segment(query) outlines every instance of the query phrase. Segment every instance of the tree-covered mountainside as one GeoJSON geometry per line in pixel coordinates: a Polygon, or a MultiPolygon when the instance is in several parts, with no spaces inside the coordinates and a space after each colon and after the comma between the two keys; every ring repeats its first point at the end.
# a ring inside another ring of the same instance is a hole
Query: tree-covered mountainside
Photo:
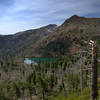
{"type": "Polygon", "coordinates": [[[40,55],[43,54],[42,56],[43,56],[47,55],[46,56],[50,55],[54,56],[59,55],[57,56],[61,55],[64,55],[68,53],[75,53],[77,50],[82,49],[87,45],[85,45],[85,41],[87,41],[87,42],[91,39],[97,41],[97,42],[100,46],[100,18],[88,18],[82,17],[75,15],[73,16],[68,19],[60,26],[53,31],[53,33],[47,36],[34,51],[35,53],[39,54],[40,52],[40,55]]]}
{"type": "MultiPolygon", "coordinates": [[[[91,47],[89,44],[90,39],[94,40],[97,42],[98,52],[99,54],[100,46],[100,18],[86,18],[75,15],[65,21],[62,25],[58,26],[53,24],[37,29],[20,32],[14,35],[0,36],[0,59],[0,72],[0,100],[54,100],[90,100],[91,68],[93,60],[91,54],[91,47]],[[38,64],[37,65],[29,64],[25,64],[24,61],[24,57],[30,57],[31,60],[33,56],[36,60],[37,59],[41,57],[43,58],[50,57],[57,58],[57,59],[49,61],[38,62],[38,64]]],[[[98,67],[98,91],[99,93],[98,98],[100,95],[100,62],[95,66],[98,67]]],[[[99,55],[95,57],[99,57],[94,61],[98,62],[100,57],[99,55]]],[[[96,43],[92,41],[92,43],[96,44],[96,43]]]]}
{"type": "Polygon", "coordinates": [[[0,57],[9,56],[21,56],[19,57],[28,56],[43,57],[54,56],[52,57],[58,56],[67,55],[65,54],[70,53],[72,54],[76,52],[78,50],[82,48],[83,49],[85,45],[84,42],[85,41],[89,41],[90,39],[95,40],[96,40],[99,45],[100,43],[100,18],[88,18],[82,17],[75,15],[68,19],[61,25],[57,27],[55,24],[53,26],[52,24],[44,27],[42,27],[38,29],[30,30],[22,32],[17,33],[13,35],[1,36],[0,37],[0,57]]]}
{"type": "MultiPolygon", "coordinates": [[[[22,52],[26,51],[24,50],[30,48],[31,46],[34,47],[35,47],[35,46],[37,43],[38,42],[46,36],[50,34],[51,34],[51,32],[58,26],[54,24],[50,24],[50,25],[45,26],[38,29],[33,29],[22,32],[17,33],[13,35],[1,35],[0,38],[0,58],[7,56],[14,56],[12,57],[17,56],[21,54],[22,54],[22,52]]],[[[28,52],[30,52],[29,50],[28,52]]],[[[27,55],[26,53],[25,55],[27,55]]]]}
{"type": "MultiPolygon", "coordinates": [[[[82,69],[87,69],[91,64],[91,56],[89,57],[85,56],[81,58],[77,55],[78,56],[72,55],[74,56],[69,55],[71,56],[64,57],[51,62],[47,62],[41,63],[35,66],[33,65],[29,65],[23,64],[21,60],[6,59],[5,61],[3,60],[0,61],[0,99],[3,100],[26,100],[24,99],[33,100],[85,100],[90,100],[90,83],[89,72],[83,70],[82,73],[83,73],[81,77],[80,74],[80,67],[81,65],[82,69]],[[80,79],[80,78],[82,78],[82,85],[80,79]],[[82,86],[82,91],[81,88],[81,84],[82,86]]],[[[100,94],[100,82],[98,82],[98,86],[99,96],[100,94]]],[[[98,71],[98,75],[100,78],[100,71],[98,71]]],[[[98,67],[98,70],[100,70],[100,64],[98,67]]]]}

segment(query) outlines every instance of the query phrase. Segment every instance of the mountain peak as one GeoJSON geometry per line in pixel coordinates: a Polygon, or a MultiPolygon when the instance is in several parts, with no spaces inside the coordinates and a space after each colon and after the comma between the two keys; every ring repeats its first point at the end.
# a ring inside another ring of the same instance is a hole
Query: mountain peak
{"type": "Polygon", "coordinates": [[[73,19],[73,20],[77,19],[81,19],[85,18],[77,15],[74,15],[72,16],[68,19],[73,19]]]}
{"type": "Polygon", "coordinates": [[[74,15],[69,18],[79,18],[81,16],[75,15],[74,15]]]}
{"type": "Polygon", "coordinates": [[[75,22],[79,22],[85,18],[77,15],[74,15],[72,16],[63,23],[63,25],[67,25],[69,23],[75,22]]]}

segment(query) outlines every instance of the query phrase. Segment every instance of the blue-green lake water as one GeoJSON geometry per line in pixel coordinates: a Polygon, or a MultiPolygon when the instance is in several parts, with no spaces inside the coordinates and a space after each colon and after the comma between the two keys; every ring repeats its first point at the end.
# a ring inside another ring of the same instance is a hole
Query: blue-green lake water
{"type": "Polygon", "coordinates": [[[49,62],[54,61],[58,59],[57,57],[53,58],[52,57],[48,57],[46,58],[25,58],[24,63],[28,64],[32,64],[37,65],[39,63],[49,62]]]}
{"type": "Polygon", "coordinates": [[[40,63],[41,62],[49,62],[59,59],[57,58],[30,58],[30,60],[40,63]]]}

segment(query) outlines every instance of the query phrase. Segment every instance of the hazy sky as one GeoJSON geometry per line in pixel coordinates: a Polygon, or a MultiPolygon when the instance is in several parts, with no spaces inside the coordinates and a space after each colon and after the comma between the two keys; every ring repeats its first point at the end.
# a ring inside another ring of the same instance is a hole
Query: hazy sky
{"type": "Polygon", "coordinates": [[[75,14],[82,16],[93,17],[100,17],[100,0],[0,0],[0,34],[11,34],[16,33],[16,32],[25,30],[30,29],[39,28],[37,27],[43,26],[49,24],[58,24],[58,25],[64,22],[66,19],[75,14]]]}

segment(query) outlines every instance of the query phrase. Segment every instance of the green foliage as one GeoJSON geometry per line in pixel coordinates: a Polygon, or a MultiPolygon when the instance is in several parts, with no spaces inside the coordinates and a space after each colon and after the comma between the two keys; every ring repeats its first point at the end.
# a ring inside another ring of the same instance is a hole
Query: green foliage
{"type": "Polygon", "coordinates": [[[56,41],[56,40],[52,42],[46,46],[44,51],[47,50],[51,51],[52,52],[56,52],[58,56],[59,55],[62,54],[63,56],[66,50],[68,51],[68,47],[71,45],[72,41],[70,39],[66,38],[67,39],[61,38],[63,39],[60,39],[56,41]],[[69,42],[68,43],[68,41],[69,41],[69,42]]]}
{"type": "Polygon", "coordinates": [[[79,32],[77,28],[75,28],[71,30],[68,32],[74,33],[78,33],[79,32]]]}
{"type": "MultiPolygon", "coordinates": [[[[7,83],[2,86],[2,83],[0,86],[1,98],[6,98],[1,100],[6,100],[7,97],[7,100],[12,100],[15,98],[16,100],[24,98],[32,98],[32,96],[38,97],[37,98],[37,100],[71,100],[75,100],[76,97],[76,100],[85,100],[83,99],[89,100],[90,96],[90,92],[89,88],[85,88],[88,87],[87,82],[87,75],[84,71],[82,76],[83,80],[83,89],[84,89],[82,93],[80,91],[80,75],[78,71],[74,71],[73,68],[75,68],[70,66],[76,64],[80,60],[79,57],[69,55],[69,56],[58,59],[51,62],[49,62],[39,63],[38,66],[29,65],[28,67],[31,68],[31,70],[32,71],[28,72],[28,76],[26,77],[25,78],[26,74],[25,68],[28,66],[21,65],[23,66],[19,67],[18,68],[18,64],[17,64],[13,61],[8,61],[4,63],[4,61],[2,62],[1,63],[2,66],[6,65],[7,66],[8,64],[9,70],[11,70],[12,71],[16,69],[20,70],[21,75],[22,79],[21,77],[22,80],[11,81],[7,81],[7,83]],[[65,97],[64,93],[66,93],[67,98],[65,97]],[[24,70],[24,74],[23,76],[23,72],[24,70]],[[14,68],[11,67],[14,66],[14,68]]],[[[88,65],[88,64],[89,63],[85,64],[88,65]]],[[[99,88],[99,85],[98,86],[99,88]]]]}
{"type": "Polygon", "coordinates": [[[70,93],[73,92],[77,91],[78,87],[79,89],[79,83],[80,85],[79,80],[79,75],[77,73],[76,75],[72,73],[70,74],[68,74],[67,79],[67,81],[68,89],[70,93]]]}
{"type": "Polygon", "coordinates": [[[83,33],[84,31],[84,29],[80,29],[80,32],[83,33]]]}

